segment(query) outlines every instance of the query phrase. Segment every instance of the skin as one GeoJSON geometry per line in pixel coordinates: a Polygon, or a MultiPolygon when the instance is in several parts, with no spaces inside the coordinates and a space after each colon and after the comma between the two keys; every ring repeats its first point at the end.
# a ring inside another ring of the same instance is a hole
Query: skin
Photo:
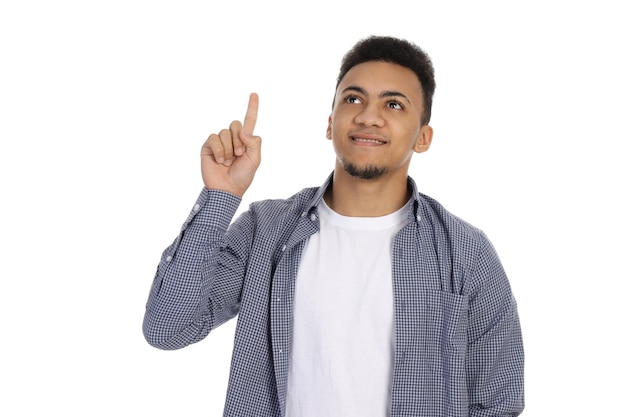
{"type": "MultiPolygon", "coordinates": [[[[424,152],[429,148],[434,133],[431,127],[420,123],[423,107],[422,89],[418,78],[410,69],[391,63],[373,61],[357,65],[347,72],[337,88],[333,109],[328,121],[327,138],[332,140],[336,155],[336,160],[333,183],[324,197],[327,204],[338,213],[347,216],[372,217],[386,215],[399,209],[410,199],[410,192],[407,188],[408,169],[413,154],[424,152]],[[360,174],[368,170],[378,173],[371,178],[365,178],[360,174]]],[[[211,134],[202,146],[201,157],[202,177],[206,188],[225,191],[241,197],[249,187],[261,160],[261,138],[254,135],[259,105],[258,94],[251,93],[243,124],[236,120],[217,134],[211,134]]]]}
{"type": "Polygon", "coordinates": [[[407,188],[408,169],[413,154],[427,151],[432,141],[433,131],[429,125],[421,125],[420,121],[423,110],[422,88],[418,78],[411,70],[393,63],[373,61],[357,65],[347,72],[337,88],[333,110],[328,122],[327,138],[332,140],[336,155],[336,161],[332,188],[325,194],[325,201],[335,211],[343,215],[372,217],[388,214],[401,208],[408,200],[410,192],[407,188]],[[357,173],[373,167],[381,173],[374,178],[361,178],[357,173]]]}
{"type": "Polygon", "coordinates": [[[228,129],[223,129],[217,134],[211,134],[204,143],[201,150],[201,169],[203,181],[206,189],[213,190],[222,190],[242,197],[250,185],[261,161],[261,137],[253,135],[257,119],[259,103],[259,96],[255,93],[251,93],[243,125],[240,121],[236,120],[231,123],[228,129]]]}

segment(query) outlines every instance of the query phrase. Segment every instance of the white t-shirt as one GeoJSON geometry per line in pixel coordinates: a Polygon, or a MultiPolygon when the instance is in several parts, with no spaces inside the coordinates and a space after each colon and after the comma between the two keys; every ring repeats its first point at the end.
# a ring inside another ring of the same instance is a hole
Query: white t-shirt
{"type": "Polygon", "coordinates": [[[394,319],[391,257],[393,237],[407,222],[406,206],[394,213],[379,217],[347,217],[335,213],[322,201],[319,206],[320,231],[309,239],[304,249],[296,281],[294,308],[293,342],[288,380],[287,417],[351,416],[360,417],[380,417],[388,415],[394,348],[394,319]]]}

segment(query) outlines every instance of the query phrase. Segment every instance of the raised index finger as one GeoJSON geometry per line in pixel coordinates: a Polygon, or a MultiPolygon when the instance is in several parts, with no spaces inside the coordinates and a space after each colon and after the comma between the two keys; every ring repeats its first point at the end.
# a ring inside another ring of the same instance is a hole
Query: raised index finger
{"type": "Polygon", "coordinates": [[[252,135],[256,124],[258,111],[259,101],[258,95],[255,93],[251,93],[250,96],[247,111],[244,119],[243,128],[243,132],[249,135],[252,135]]]}

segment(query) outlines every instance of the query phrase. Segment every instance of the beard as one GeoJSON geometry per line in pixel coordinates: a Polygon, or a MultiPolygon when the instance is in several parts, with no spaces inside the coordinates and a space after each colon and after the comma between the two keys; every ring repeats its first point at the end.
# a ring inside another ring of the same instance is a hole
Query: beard
{"type": "Polygon", "coordinates": [[[350,175],[357,178],[367,180],[377,179],[387,172],[386,168],[373,165],[367,165],[362,167],[348,162],[344,162],[343,166],[346,172],[350,175]]]}

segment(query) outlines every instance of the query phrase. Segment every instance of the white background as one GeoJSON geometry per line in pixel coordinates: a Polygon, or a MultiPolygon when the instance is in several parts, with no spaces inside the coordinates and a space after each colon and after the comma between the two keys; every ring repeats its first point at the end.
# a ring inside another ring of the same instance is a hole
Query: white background
{"type": "Polygon", "coordinates": [[[224,325],[199,344],[171,353],[152,348],[142,339],[141,326],[145,302],[161,251],[174,239],[200,191],[199,150],[204,138],[244,115],[250,91],[259,92],[261,104],[256,133],[263,137],[263,163],[242,207],[253,200],[288,196],[304,187],[320,185],[333,168],[333,149],[324,136],[341,56],[359,39],[371,34],[401,36],[421,45],[433,58],[438,86],[433,109],[434,142],[429,152],[414,156],[411,172],[421,191],[435,197],[453,212],[484,230],[497,248],[517,297],[524,332],[527,363],[525,416],[626,415],[624,408],[624,235],[624,119],[626,82],[624,11],[617,1],[335,1],[331,2],[223,1],[66,1],[4,1],[0,7],[0,211],[0,416],[121,416],[222,415],[235,321],[224,325]]]}

